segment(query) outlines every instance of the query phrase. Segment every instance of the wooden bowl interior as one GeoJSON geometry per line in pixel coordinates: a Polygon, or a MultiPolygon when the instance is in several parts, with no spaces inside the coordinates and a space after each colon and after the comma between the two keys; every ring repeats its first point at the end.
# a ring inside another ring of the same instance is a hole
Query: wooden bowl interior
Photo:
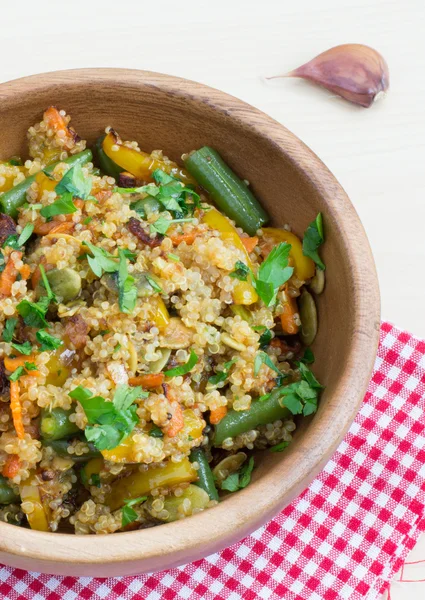
{"type": "MultiPolygon", "coordinates": [[[[0,159],[15,154],[26,156],[26,130],[41,119],[43,109],[52,104],[64,109],[72,116],[72,125],[81,137],[92,143],[107,125],[112,125],[124,139],[137,140],[143,150],[163,149],[165,154],[178,162],[183,153],[207,144],[217,149],[232,168],[242,177],[249,180],[254,192],[271,215],[273,224],[279,226],[289,223],[300,236],[319,211],[323,213],[326,235],[322,255],[327,268],[325,292],[317,300],[319,315],[319,331],[313,348],[316,358],[314,369],[325,388],[317,415],[298,432],[297,442],[283,454],[260,453],[253,483],[243,492],[227,499],[221,506],[187,521],[139,532],[114,535],[112,547],[131,535],[143,542],[149,536],[158,542],[152,546],[152,553],[162,554],[161,567],[181,562],[180,558],[167,561],[166,554],[173,549],[161,548],[162,530],[168,527],[175,539],[191,531],[196,539],[182,546],[184,561],[203,555],[203,548],[196,548],[198,532],[208,523],[213,523],[212,543],[208,551],[235,540],[271,516],[305,486],[333,451],[352,419],[363,396],[373,363],[379,320],[379,299],[373,262],[366,238],[353,208],[340,186],[314,154],[284,128],[256,110],[228,96],[193,83],[139,72],[94,70],[87,72],[61,73],[14,81],[0,108],[0,159]],[[226,518],[226,513],[239,516],[227,525],[230,534],[225,537],[222,525],[214,522],[226,518]],[[269,501],[262,504],[261,496],[269,494],[269,501]],[[258,514],[252,509],[252,502],[257,502],[258,514]]],[[[142,551],[139,547],[140,570],[145,569],[142,551]]],[[[84,539],[85,547],[95,546],[95,540],[84,539]]],[[[100,562],[99,555],[95,553],[87,562],[100,562]]],[[[133,571],[120,565],[119,573],[133,571]]],[[[71,536],[67,538],[72,548],[76,543],[71,536]]],[[[0,524],[0,530],[6,527],[11,538],[10,527],[0,524]]],[[[62,567],[59,572],[70,572],[70,568],[62,567]]],[[[64,549],[68,543],[58,541],[64,549]]]]}

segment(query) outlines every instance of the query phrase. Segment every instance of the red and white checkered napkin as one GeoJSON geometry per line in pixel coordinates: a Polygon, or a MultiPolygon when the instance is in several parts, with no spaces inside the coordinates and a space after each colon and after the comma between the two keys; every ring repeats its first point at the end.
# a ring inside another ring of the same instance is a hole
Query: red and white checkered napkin
{"type": "Polygon", "coordinates": [[[60,577],[27,572],[0,566],[0,597],[10,600],[26,599],[37,600],[119,600],[171,600],[175,599],[212,600],[264,599],[307,600],[340,600],[375,599],[382,592],[425,526],[425,343],[383,322],[381,330],[381,342],[373,376],[359,414],[333,457],[307,490],[272,521],[239,543],[219,553],[180,568],[145,576],[107,579],[60,577]]]}

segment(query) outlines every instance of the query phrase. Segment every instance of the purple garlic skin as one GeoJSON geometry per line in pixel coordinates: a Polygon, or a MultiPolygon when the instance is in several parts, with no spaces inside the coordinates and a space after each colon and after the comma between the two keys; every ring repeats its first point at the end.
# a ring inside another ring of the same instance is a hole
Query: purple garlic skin
{"type": "Polygon", "coordinates": [[[353,103],[365,107],[370,107],[378,97],[383,96],[389,87],[389,72],[387,64],[382,55],[372,48],[359,44],[344,44],[332,48],[320,54],[308,62],[287,74],[286,77],[300,77],[322,86],[353,103]]]}

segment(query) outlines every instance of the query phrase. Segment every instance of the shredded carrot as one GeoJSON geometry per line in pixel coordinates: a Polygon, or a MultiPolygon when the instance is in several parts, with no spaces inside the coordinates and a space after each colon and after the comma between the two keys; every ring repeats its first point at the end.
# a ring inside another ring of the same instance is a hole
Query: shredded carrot
{"type": "Polygon", "coordinates": [[[6,462],[2,470],[2,474],[3,476],[11,479],[17,475],[20,469],[21,463],[18,454],[12,454],[7,456],[6,462]]]}
{"type": "Polygon", "coordinates": [[[31,269],[29,265],[28,264],[24,264],[19,270],[19,272],[23,280],[28,280],[31,274],[31,269]]]}
{"type": "Polygon", "coordinates": [[[52,129],[56,132],[61,131],[68,131],[66,122],[64,118],[56,107],[51,106],[44,112],[43,119],[47,123],[48,127],[52,129]]]}
{"type": "MultiPolygon", "coordinates": [[[[0,276],[0,296],[2,295],[7,297],[11,295],[13,282],[15,282],[18,274],[18,270],[16,269],[14,261],[10,257],[3,271],[0,276]]],[[[22,256],[22,253],[18,253],[19,255],[19,260],[22,256]]]]}
{"type": "Polygon", "coordinates": [[[113,190],[100,190],[93,194],[94,196],[98,201],[101,204],[111,196],[113,192],[111,191],[113,190]]]}
{"type": "Polygon", "coordinates": [[[219,406],[218,408],[211,410],[210,415],[210,423],[214,425],[219,423],[223,417],[227,414],[227,407],[225,406],[219,406]]]}
{"type": "Polygon", "coordinates": [[[188,245],[192,245],[198,235],[198,231],[194,231],[184,234],[170,235],[170,239],[172,240],[174,246],[178,246],[180,243],[184,242],[188,245]]]}
{"type": "Polygon", "coordinates": [[[298,326],[295,322],[294,318],[298,311],[297,305],[295,299],[291,297],[287,296],[287,301],[283,303],[282,312],[280,316],[283,332],[289,335],[297,334],[298,330],[298,326]]]}
{"type": "Polygon", "coordinates": [[[161,385],[164,381],[164,373],[158,373],[156,374],[147,374],[134,377],[129,379],[129,386],[141,386],[149,389],[157,387],[161,385]]]}
{"type": "Polygon", "coordinates": [[[184,425],[184,421],[183,412],[180,405],[176,403],[174,412],[166,430],[166,434],[170,437],[174,437],[183,429],[184,425]]]}
{"type": "Polygon", "coordinates": [[[49,222],[42,222],[42,219],[37,219],[34,224],[34,232],[35,234],[44,236],[50,233],[67,233],[73,230],[75,224],[71,221],[63,221],[53,220],[49,222]]]}
{"type": "Polygon", "coordinates": [[[246,238],[242,237],[241,241],[248,253],[251,253],[257,245],[259,240],[258,237],[254,236],[256,237],[250,237],[246,238]]]}
{"type": "Polygon", "coordinates": [[[10,381],[10,407],[12,415],[14,427],[18,438],[23,440],[24,436],[24,428],[22,418],[22,409],[20,401],[20,390],[18,381],[10,381]]]}
{"type": "Polygon", "coordinates": [[[74,229],[75,223],[73,222],[62,222],[58,224],[57,223],[54,227],[53,226],[49,232],[50,234],[59,233],[69,233],[74,229]]]}
{"type": "Polygon", "coordinates": [[[82,199],[78,198],[77,198],[73,200],[73,202],[77,209],[78,209],[82,210],[84,206],[84,201],[82,199]]]}
{"type": "MultiPolygon", "coordinates": [[[[31,363],[36,361],[36,355],[21,355],[14,358],[8,357],[4,357],[4,366],[8,371],[13,372],[19,367],[24,366],[25,362],[31,363]]],[[[31,371],[31,373],[35,373],[35,371],[31,371]]]]}

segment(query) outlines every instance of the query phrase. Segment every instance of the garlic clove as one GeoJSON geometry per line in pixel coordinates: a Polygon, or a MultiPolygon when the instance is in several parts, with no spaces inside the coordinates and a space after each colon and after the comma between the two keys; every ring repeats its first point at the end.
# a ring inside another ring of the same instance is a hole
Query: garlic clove
{"type": "Polygon", "coordinates": [[[389,73],[387,64],[382,55],[372,48],[361,44],[343,44],[332,48],[320,54],[308,62],[287,74],[283,77],[299,77],[320,85],[353,103],[365,107],[371,106],[374,101],[383,96],[389,87],[389,73]]]}

